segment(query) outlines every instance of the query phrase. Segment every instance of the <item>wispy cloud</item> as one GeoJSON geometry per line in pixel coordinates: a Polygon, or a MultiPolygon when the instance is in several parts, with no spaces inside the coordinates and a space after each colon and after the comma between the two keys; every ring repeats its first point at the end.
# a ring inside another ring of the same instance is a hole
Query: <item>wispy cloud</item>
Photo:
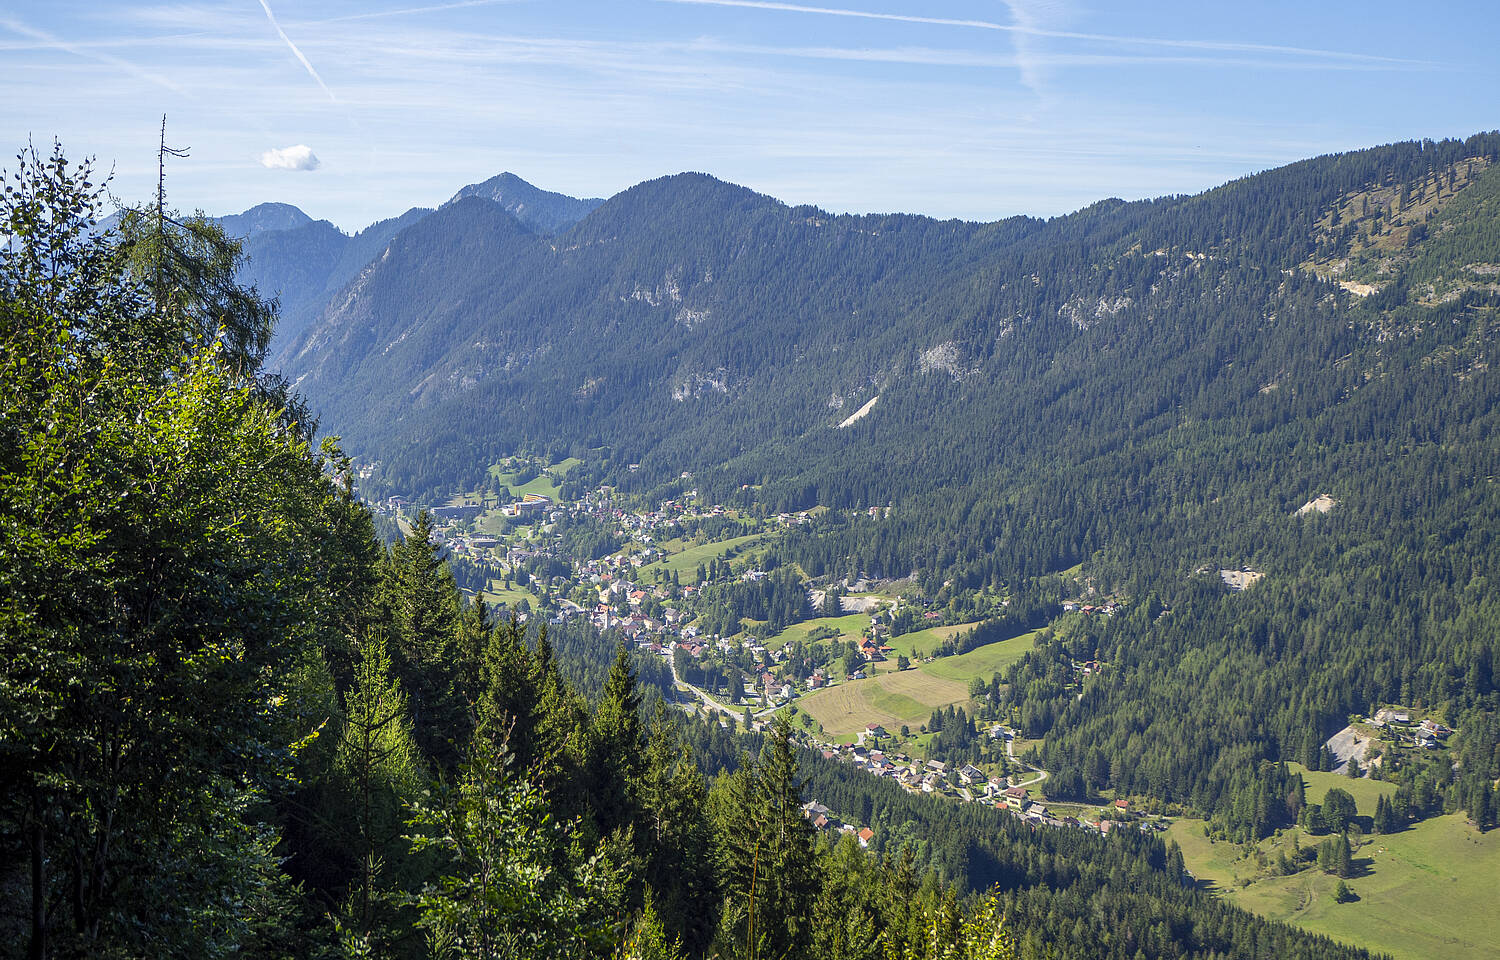
{"type": "Polygon", "coordinates": [[[0,17],[0,26],[12,32],[28,38],[47,48],[62,51],[78,57],[114,67],[134,76],[182,95],[187,95],[187,91],[167,77],[144,69],[126,60],[67,41],[8,17],[0,17]]]}
{"type": "Polygon", "coordinates": [[[280,26],[266,0],[260,0],[260,4],[272,26],[280,37],[308,72],[333,102],[338,102],[336,97],[324,82],[308,59],[288,36],[280,26]]]}
{"type": "Polygon", "coordinates": [[[1018,64],[1018,70],[1021,82],[1036,96],[1044,100],[1048,99],[1047,88],[1048,65],[1042,61],[1040,43],[1044,38],[1041,34],[1050,5],[1030,0],[1004,0],[1018,29],[1010,33],[1018,64]]]}
{"type": "Polygon", "coordinates": [[[746,8],[895,22],[948,26],[987,30],[1038,37],[1127,45],[1154,46],[1212,51],[1263,53],[1380,63],[1393,67],[1432,67],[1431,62],[1341,51],[1258,43],[1100,34],[1043,28],[1022,22],[1008,23],[978,19],[949,18],[875,12],[856,9],[817,6],[768,0],[656,0],[661,2],[706,6],[746,8]]]}
{"type": "Polygon", "coordinates": [[[384,18],[416,15],[462,9],[491,6],[500,4],[521,2],[521,0],[456,0],[452,2],[423,6],[371,11],[355,14],[301,21],[300,24],[310,25],[379,19],[384,18]]]}
{"type": "Polygon", "coordinates": [[[293,171],[311,171],[320,167],[320,161],[310,148],[305,143],[281,148],[276,148],[262,153],[259,158],[261,165],[269,169],[277,169],[293,171]]]}

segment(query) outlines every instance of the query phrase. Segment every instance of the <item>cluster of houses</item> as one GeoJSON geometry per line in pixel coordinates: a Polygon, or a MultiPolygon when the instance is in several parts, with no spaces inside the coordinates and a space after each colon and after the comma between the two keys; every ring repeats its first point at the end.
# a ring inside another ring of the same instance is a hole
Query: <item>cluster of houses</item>
{"type": "Polygon", "coordinates": [[[1424,719],[1416,724],[1412,723],[1409,711],[1395,708],[1383,708],[1365,722],[1383,731],[1399,743],[1404,742],[1423,749],[1438,749],[1453,732],[1452,728],[1431,719],[1424,719]]]}
{"type": "MultiPolygon", "coordinates": [[[[829,744],[821,746],[823,759],[846,762],[874,776],[889,776],[910,792],[951,795],[961,800],[1002,809],[1036,827],[1070,828],[1086,830],[1106,835],[1129,824],[1145,831],[1166,829],[1165,822],[1157,820],[1135,820],[1131,802],[1123,798],[1115,800],[1094,819],[1054,815],[1044,804],[1033,799],[1026,787],[1012,784],[1006,779],[989,775],[971,763],[955,767],[938,760],[915,760],[902,754],[887,754],[858,744],[847,746],[829,744]]],[[[818,829],[845,829],[825,807],[815,802],[804,807],[818,829]]],[[[883,736],[885,732],[879,724],[867,725],[865,736],[883,736]]]]}
{"type": "Polygon", "coordinates": [[[1078,612],[1088,615],[1114,616],[1119,611],[1119,605],[1115,600],[1096,605],[1083,603],[1079,601],[1065,601],[1062,606],[1065,613],[1078,612]]]}
{"type": "MultiPolygon", "coordinates": [[[[546,581],[549,621],[558,624],[582,618],[601,631],[618,630],[639,648],[670,659],[678,648],[697,661],[719,652],[752,664],[744,682],[751,694],[766,703],[787,702],[802,689],[772,672],[788,657],[785,650],[770,651],[754,640],[731,641],[715,634],[704,635],[693,621],[698,586],[644,582],[640,570],[667,557],[655,538],[677,535],[686,523],[729,513],[721,503],[707,506],[696,503],[697,490],[689,490],[678,498],[660,501],[656,509],[642,512],[624,509],[610,486],[602,486],[562,505],[544,496],[529,494],[501,509],[506,515],[556,522],[562,518],[587,519],[608,526],[617,537],[637,544],[631,551],[588,560],[563,555],[543,525],[540,537],[523,543],[507,543],[489,533],[475,532],[471,521],[483,515],[482,505],[473,501],[429,509],[436,522],[432,539],[452,554],[482,564],[507,564],[514,570],[534,560],[557,560],[569,565],[569,574],[546,581]],[[584,601],[578,589],[581,585],[597,596],[584,601]]],[[[886,642],[891,628],[881,611],[874,612],[870,633],[858,641],[860,654],[868,664],[884,661],[895,652],[886,642]]],[[[817,669],[806,682],[806,689],[817,690],[841,679],[863,679],[865,672],[833,675],[827,666],[817,669]]],[[[395,496],[370,504],[377,512],[390,516],[409,515],[411,506],[406,498],[395,496]]],[[[773,521],[783,528],[810,524],[812,517],[807,511],[778,513],[773,521]]],[[[741,578],[752,583],[767,576],[763,570],[742,571],[741,578]]],[[[844,581],[844,588],[858,591],[868,584],[844,581]]],[[[859,610],[857,598],[844,598],[844,604],[859,610]]],[[[925,617],[939,621],[944,615],[931,610],[925,617]]]]}
{"type": "Polygon", "coordinates": [[[802,806],[803,814],[819,832],[834,832],[854,834],[861,848],[867,848],[874,837],[874,832],[869,826],[857,827],[844,823],[835,816],[829,808],[816,800],[812,800],[802,806]]]}

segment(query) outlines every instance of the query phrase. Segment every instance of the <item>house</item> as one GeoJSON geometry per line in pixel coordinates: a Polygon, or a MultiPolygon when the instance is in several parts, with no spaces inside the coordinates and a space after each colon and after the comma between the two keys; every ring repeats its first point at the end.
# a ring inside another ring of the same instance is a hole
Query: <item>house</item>
{"type": "Polygon", "coordinates": [[[1017,810],[1023,810],[1028,802],[1028,795],[1024,787],[1015,786],[1009,788],[1004,791],[1003,795],[1006,805],[1012,809],[1017,810]]]}
{"type": "Polygon", "coordinates": [[[867,736],[882,737],[887,735],[885,730],[881,724],[875,722],[867,724],[865,732],[867,736]]]}
{"type": "Polygon", "coordinates": [[[1121,813],[1129,813],[1130,803],[1128,799],[1121,798],[1114,801],[1113,805],[1116,810],[1121,813]]]}
{"type": "Polygon", "coordinates": [[[958,770],[958,775],[961,781],[965,784],[971,784],[985,780],[985,774],[971,764],[967,764],[958,770]]]}
{"type": "Polygon", "coordinates": [[[859,844],[863,848],[867,848],[874,837],[874,833],[872,829],[868,827],[864,827],[858,831],[857,836],[859,844]]]}

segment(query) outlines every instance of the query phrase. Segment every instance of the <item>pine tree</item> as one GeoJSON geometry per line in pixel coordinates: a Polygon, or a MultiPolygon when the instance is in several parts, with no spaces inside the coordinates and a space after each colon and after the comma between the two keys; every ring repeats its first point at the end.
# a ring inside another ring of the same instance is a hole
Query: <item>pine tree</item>
{"type": "Polygon", "coordinates": [[[712,841],[705,814],[707,794],[702,776],[685,745],[679,745],[664,703],[660,700],[652,723],[639,790],[641,813],[637,835],[645,862],[645,879],[663,919],[670,929],[682,931],[689,949],[700,955],[713,931],[718,894],[711,853],[712,841]]]}
{"type": "Polygon", "coordinates": [[[641,756],[644,743],[639,715],[640,699],[627,645],[621,641],[592,720],[589,775],[592,784],[591,803],[599,831],[605,835],[635,823],[640,810],[638,791],[641,777],[641,756]]]}
{"type": "Polygon", "coordinates": [[[334,809],[352,819],[349,842],[358,867],[344,912],[354,934],[369,939],[383,919],[389,919],[393,891],[398,889],[390,862],[405,858],[404,804],[416,796],[422,784],[422,764],[399,683],[392,678],[384,638],[374,629],[362,639],[352,685],[344,700],[343,721],[335,758],[339,802],[334,809]]]}
{"type": "Polygon", "coordinates": [[[721,884],[728,896],[720,931],[726,947],[762,957],[803,956],[812,936],[805,907],[818,887],[812,828],[801,811],[803,782],[799,777],[789,721],[778,713],[759,759],[752,763],[746,757],[739,770],[728,779],[727,796],[720,809],[721,884]]]}
{"type": "Polygon", "coordinates": [[[1383,793],[1378,796],[1376,808],[1373,819],[1373,827],[1375,832],[1381,834],[1389,834],[1395,832],[1397,828],[1397,821],[1394,807],[1389,798],[1383,793]]]}
{"type": "Polygon", "coordinates": [[[419,516],[411,534],[393,549],[385,566],[385,594],[393,628],[392,645],[392,666],[410,700],[417,739],[424,753],[445,769],[451,769],[458,757],[456,742],[461,744],[467,736],[468,705],[465,698],[464,662],[457,635],[460,612],[460,596],[441,555],[441,546],[434,544],[430,517],[425,510],[419,516]]]}

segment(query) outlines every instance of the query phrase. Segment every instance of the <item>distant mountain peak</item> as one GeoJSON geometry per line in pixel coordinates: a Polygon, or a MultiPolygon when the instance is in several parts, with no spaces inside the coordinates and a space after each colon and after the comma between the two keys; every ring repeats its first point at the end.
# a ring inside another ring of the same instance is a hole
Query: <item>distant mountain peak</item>
{"type": "Polygon", "coordinates": [[[586,216],[605,201],[600,198],[581,199],[539,188],[511,172],[504,172],[485,181],[463,187],[447,202],[451,204],[467,197],[478,197],[498,203],[508,212],[534,230],[545,233],[556,233],[565,230],[586,216]]]}
{"type": "Polygon", "coordinates": [[[294,205],[277,202],[266,202],[254,206],[239,214],[217,218],[227,235],[241,239],[265,232],[295,229],[313,222],[311,217],[294,205]]]}

